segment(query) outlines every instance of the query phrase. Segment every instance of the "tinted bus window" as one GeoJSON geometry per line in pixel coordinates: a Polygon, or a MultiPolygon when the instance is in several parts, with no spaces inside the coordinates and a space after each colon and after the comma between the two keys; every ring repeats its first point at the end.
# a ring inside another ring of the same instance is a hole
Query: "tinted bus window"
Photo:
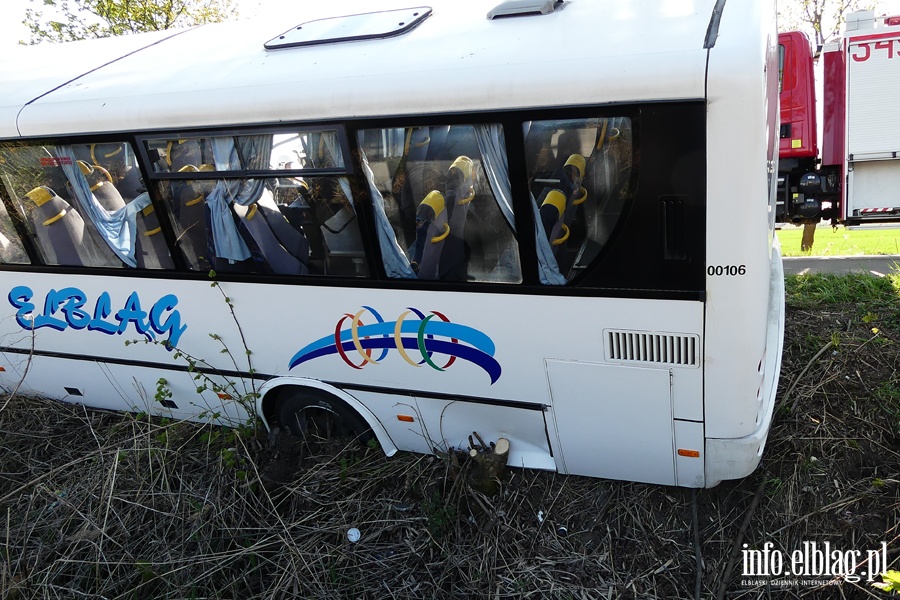
{"type": "Polygon", "coordinates": [[[390,277],[461,282],[472,281],[519,283],[522,279],[502,127],[496,125],[447,125],[367,130],[359,132],[359,143],[373,201],[385,269],[390,277]]]}
{"type": "Polygon", "coordinates": [[[526,160],[531,194],[539,215],[541,235],[538,240],[538,252],[569,282],[591,264],[609,241],[633,193],[631,189],[632,169],[632,127],[630,118],[604,118],[529,122],[524,125],[526,160]]]}
{"type": "Polygon", "coordinates": [[[5,142],[0,145],[0,167],[7,192],[33,238],[45,264],[102,267],[169,268],[173,266],[148,194],[144,189],[131,147],[126,143],[82,144],[50,144],[40,145],[5,142]]]}
{"type": "Polygon", "coordinates": [[[321,173],[325,171],[346,171],[341,138],[336,130],[309,132],[146,140],[145,145],[157,175],[157,191],[166,204],[176,231],[177,245],[187,264],[192,270],[289,275],[317,274],[356,277],[368,276],[368,268],[353,196],[348,177],[321,173]]]}

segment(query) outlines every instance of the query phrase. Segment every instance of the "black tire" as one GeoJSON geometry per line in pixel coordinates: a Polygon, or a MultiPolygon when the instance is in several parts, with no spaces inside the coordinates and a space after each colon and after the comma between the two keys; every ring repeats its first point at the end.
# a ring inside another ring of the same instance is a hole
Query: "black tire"
{"type": "Polygon", "coordinates": [[[277,416],[279,424],[293,435],[308,441],[325,441],[337,439],[355,439],[364,444],[375,437],[370,428],[360,415],[342,401],[325,393],[307,389],[293,389],[283,393],[277,405],[277,416]]]}

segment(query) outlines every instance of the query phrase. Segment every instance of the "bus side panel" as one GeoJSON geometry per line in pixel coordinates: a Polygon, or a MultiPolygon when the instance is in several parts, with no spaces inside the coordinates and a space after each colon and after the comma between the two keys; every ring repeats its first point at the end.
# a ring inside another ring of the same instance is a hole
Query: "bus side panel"
{"type": "Polygon", "coordinates": [[[616,366],[578,362],[546,361],[561,458],[560,471],[571,474],[671,485],[675,485],[674,439],[670,374],[669,370],[616,366]]]}
{"type": "Polygon", "coordinates": [[[777,36],[774,25],[774,5],[762,3],[728,4],[725,9],[716,46],[710,50],[708,77],[708,193],[705,409],[707,438],[736,438],[748,435],[758,428],[761,414],[773,400],[761,392],[760,380],[766,352],[766,329],[759,324],[767,323],[772,235],[770,228],[777,146],[777,36]]]}
{"type": "MultiPolygon", "coordinates": [[[[228,398],[222,399],[210,388],[201,392],[193,375],[184,371],[161,371],[156,369],[91,361],[81,361],[38,355],[31,358],[26,377],[7,371],[0,374],[0,384],[7,390],[13,390],[21,382],[17,394],[45,396],[73,403],[79,403],[98,408],[143,413],[169,418],[205,421],[234,426],[248,423],[253,405],[244,406],[238,401],[237,394],[229,394],[228,398]]],[[[248,384],[237,379],[235,383],[238,389],[248,384]]],[[[225,384],[224,378],[215,377],[216,383],[225,384]]]]}
{"type": "Polygon", "coordinates": [[[495,442],[501,437],[511,441],[508,460],[508,464],[515,466],[548,470],[557,470],[557,463],[551,454],[544,418],[544,411],[429,398],[416,398],[423,421],[423,428],[433,449],[444,452],[450,449],[467,450],[470,446],[469,439],[475,431],[485,443],[495,442]]]}

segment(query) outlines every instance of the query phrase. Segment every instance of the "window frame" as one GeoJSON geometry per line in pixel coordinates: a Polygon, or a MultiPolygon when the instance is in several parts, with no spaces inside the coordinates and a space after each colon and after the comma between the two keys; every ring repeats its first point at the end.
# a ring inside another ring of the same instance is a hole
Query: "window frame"
{"type": "MultiPolygon", "coordinates": [[[[369,271],[368,277],[221,273],[220,280],[227,281],[288,285],[322,285],[351,288],[397,289],[574,296],[698,300],[705,299],[705,277],[693,275],[689,284],[682,284],[678,273],[658,281],[648,274],[643,285],[619,285],[605,281],[603,269],[597,269],[609,248],[604,249],[589,268],[564,286],[540,285],[534,235],[535,221],[527,203],[530,202],[522,125],[525,121],[566,120],[586,118],[631,117],[634,137],[633,154],[635,165],[630,186],[639,203],[648,183],[658,176],[648,172],[649,163],[641,161],[643,152],[654,145],[657,134],[644,127],[645,115],[659,113],[682,115],[689,113],[698,137],[706,140],[705,99],[697,98],[681,101],[617,103],[501,110],[348,118],[340,121],[320,122],[288,121],[272,124],[108,132],[9,139],[36,144],[128,142],[138,157],[138,165],[155,210],[167,216],[159,221],[176,268],[168,270],[117,269],[44,265],[18,219],[13,220],[32,265],[2,264],[0,269],[12,271],[48,271],[177,279],[206,279],[208,274],[189,269],[177,247],[175,229],[168,215],[168,208],[151,183],[161,179],[198,179],[202,176],[225,179],[250,177],[347,176],[352,190],[369,271]],[[367,184],[359,163],[357,133],[363,129],[495,123],[503,127],[504,132],[522,274],[522,283],[453,282],[395,279],[386,276],[374,228],[375,224],[367,184]],[[187,137],[273,133],[321,132],[340,131],[341,149],[344,154],[344,167],[335,169],[264,170],[190,173],[164,173],[148,172],[152,167],[143,141],[150,139],[182,139],[187,137]]],[[[702,251],[693,257],[695,270],[702,275],[705,263],[706,147],[704,142],[694,163],[702,215],[696,227],[704,233],[698,247],[702,251]]],[[[671,169],[671,156],[664,155],[653,164],[671,169]]],[[[640,257],[627,257],[631,270],[639,271],[640,257]]],[[[8,210],[14,206],[3,188],[0,195],[8,210]]],[[[689,124],[667,123],[669,130],[689,124]]],[[[631,215],[620,221],[631,221],[631,215]]]]}
{"type": "Polygon", "coordinates": [[[208,129],[185,130],[174,132],[166,131],[155,134],[135,134],[138,155],[148,171],[149,180],[158,180],[245,179],[302,176],[334,176],[343,175],[350,176],[355,174],[355,168],[346,126],[340,123],[331,125],[320,124],[308,126],[301,123],[294,127],[288,125],[256,127],[246,126],[224,129],[208,129]],[[183,173],[173,172],[159,172],[153,169],[147,146],[150,141],[189,139],[207,139],[217,137],[239,137],[253,135],[311,133],[319,133],[335,131],[344,159],[344,167],[326,168],[282,169],[253,169],[220,171],[216,170],[183,173]]]}

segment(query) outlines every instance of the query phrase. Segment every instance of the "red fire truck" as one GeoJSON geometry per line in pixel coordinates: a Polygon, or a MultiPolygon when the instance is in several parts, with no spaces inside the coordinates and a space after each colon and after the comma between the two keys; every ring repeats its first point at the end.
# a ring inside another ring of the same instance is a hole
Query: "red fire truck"
{"type": "Polygon", "coordinates": [[[871,10],[848,14],[842,35],[826,44],[821,52],[823,88],[821,114],[823,120],[821,147],[818,142],[816,99],[814,76],[814,57],[809,40],[803,32],[780,33],[781,117],[779,183],[779,199],[775,217],[778,222],[816,222],[822,220],[849,225],[900,222],[900,16],[876,17],[871,10]]]}

